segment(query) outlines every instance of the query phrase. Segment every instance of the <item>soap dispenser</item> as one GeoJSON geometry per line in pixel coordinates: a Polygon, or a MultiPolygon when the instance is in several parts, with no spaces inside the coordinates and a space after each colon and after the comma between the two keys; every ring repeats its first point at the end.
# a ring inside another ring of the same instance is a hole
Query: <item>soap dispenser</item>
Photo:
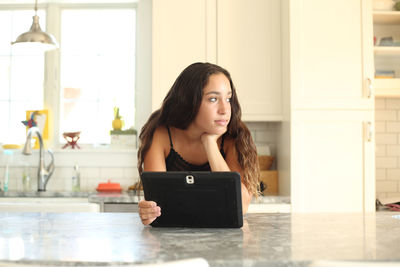
{"type": "Polygon", "coordinates": [[[72,178],[72,191],[75,192],[79,192],[80,190],[80,173],[79,166],[76,164],[75,163],[74,170],[72,178]]]}

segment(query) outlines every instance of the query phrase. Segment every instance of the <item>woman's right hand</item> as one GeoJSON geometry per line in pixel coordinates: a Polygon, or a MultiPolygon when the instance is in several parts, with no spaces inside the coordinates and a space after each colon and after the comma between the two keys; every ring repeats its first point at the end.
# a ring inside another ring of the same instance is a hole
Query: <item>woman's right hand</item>
{"type": "Polygon", "coordinates": [[[157,206],[156,202],[152,201],[141,200],[138,205],[139,207],[139,215],[143,224],[148,225],[152,223],[155,219],[161,215],[161,207],[157,206]]]}

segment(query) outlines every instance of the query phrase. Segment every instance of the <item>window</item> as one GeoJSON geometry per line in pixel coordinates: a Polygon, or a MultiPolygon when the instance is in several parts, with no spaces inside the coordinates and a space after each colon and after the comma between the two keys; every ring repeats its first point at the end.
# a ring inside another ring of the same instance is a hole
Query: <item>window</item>
{"type": "MultiPolygon", "coordinates": [[[[0,143],[20,143],[24,141],[26,133],[25,126],[21,123],[26,117],[25,110],[39,109],[43,109],[44,55],[30,55],[18,53],[9,43],[16,40],[17,36],[22,33],[28,31],[32,22],[33,10],[0,10],[0,25],[3,25],[0,37],[0,121],[1,128],[0,135],[0,143]]],[[[45,30],[46,21],[45,11],[39,9],[38,13],[42,29],[45,30]]]]}
{"type": "Polygon", "coordinates": [[[114,114],[113,110],[114,106],[120,107],[120,112],[127,127],[134,126],[135,45],[135,14],[132,9],[66,9],[61,12],[61,57],[60,64],[61,78],[60,133],[64,132],[81,131],[80,143],[109,143],[110,138],[109,133],[114,114]]]}
{"type": "Polygon", "coordinates": [[[40,24],[44,31],[46,27],[46,11],[49,25],[60,25],[59,29],[53,33],[60,44],[60,48],[46,54],[47,59],[42,55],[35,56],[15,54],[10,42],[15,40],[18,35],[28,30],[32,22],[33,10],[0,10],[0,25],[11,25],[2,29],[8,31],[0,36],[0,110],[0,124],[6,131],[0,131],[0,143],[13,142],[23,143],[26,133],[21,121],[25,119],[25,110],[52,108],[55,116],[54,141],[58,143],[66,143],[61,134],[64,132],[81,131],[79,144],[106,144],[110,142],[110,132],[114,113],[113,107],[118,106],[126,127],[134,126],[135,110],[135,47],[136,11],[134,6],[113,4],[101,5],[90,4],[75,6],[52,4],[50,9],[39,10],[40,24]],[[44,92],[54,93],[50,90],[60,90],[53,95],[58,97],[46,97],[44,92]],[[49,76],[50,70],[60,70],[49,76]],[[53,88],[44,88],[44,84],[53,86],[53,88]]]}

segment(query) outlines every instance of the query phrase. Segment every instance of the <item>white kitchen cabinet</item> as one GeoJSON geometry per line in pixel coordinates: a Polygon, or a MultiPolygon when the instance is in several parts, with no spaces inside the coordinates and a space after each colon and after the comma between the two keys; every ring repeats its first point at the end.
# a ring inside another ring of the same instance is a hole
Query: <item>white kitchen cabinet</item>
{"type": "Polygon", "coordinates": [[[138,117],[137,126],[141,127],[151,112],[159,108],[166,94],[181,71],[190,64],[196,62],[209,62],[218,64],[230,71],[238,93],[242,109],[243,120],[252,121],[278,121],[282,119],[281,100],[280,31],[280,0],[253,0],[249,1],[243,0],[228,1],[222,0],[144,0],[138,2],[138,27],[137,100],[138,117]]]}
{"type": "Polygon", "coordinates": [[[208,61],[208,45],[207,36],[210,23],[216,24],[207,18],[208,6],[208,0],[139,0],[138,5],[137,58],[137,69],[136,104],[137,112],[136,125],[140,129],[147,120],[150,114],[161,106],[163,100],[167,93],[182,70],[189,65],[195,62],[203,62],[208,61]]]}
{"type": "Polygon", "coordinates": [[[354,1],[340,0],[336,1],[288,0],[282,4],[286,9],[282,16],[286,21],[283,25],[283,39],[290,44],[283,50],[283,80],[288,79],[284,84],[284,94],[290,96],[290,101],[285,102],[284,111],[285,115],[281,133],[283,137],[280,143],[279,154],[287,158],[278,158],[278,163],[286,159],[291,162],[283,167],[278,166],[284,185],[288,185],[288,177],[290,177],[290,193],[293,212],[351,212],[374,211],[375,196],[374,145],[373,129],[374,119],[374,98],[370,83],[373,79],[372,12],[371,0],[354,1]]]}
{"type": "Polygon", "coordinates": [[[282,121],[281,58],[280,0],[233,0],[217,0],[217,63],[230,71],[235,85],[242,108],[243,115],[243,119],[249,121],[282,121]]]}
{"type": "Polygon", "coordinates": [[[332,1],[326,0],[316,1],[303,0],[299,1],[291,1],[291,58],[291,73],[296,82],[291,84],[297,89],[292,90],[292,107],[296,109],[370,109],[373,105],[374,99],[369,86],[373,79],[373,56],[371,52],[373,42],[371,18],[371,11],[365,12],[369,7],[368,1],[356,1],[340,0],[332,1]]]}
{"type": "Polygon", "coordinates": [[[368,139],[372,137],[368,131],[372,130],[367,123],[373,122],[373,113],[363,111],[331,110],[325,111],[304,110],[293,113],[292,120],[291,154],[292,164],[291,194],[292,210],[298,212],[321,212],[325,211],[338,212],[360,212],[364,209],[364,205],[368,205],[368,210],[372,211],[374,207],[374,191],[372,187],[374,182],[374,153],[374,143],[368,139]]]}
{"type": "Polygon", "coordinates": [[[159,108],[168,91],[172,86],[175,80],[183,69],[192,63],[207,61],[207,30],[206,0],[153,0],[152,27],[152,35],[153,39],[152,48],[152,109],[155,110],[159,108]]]}

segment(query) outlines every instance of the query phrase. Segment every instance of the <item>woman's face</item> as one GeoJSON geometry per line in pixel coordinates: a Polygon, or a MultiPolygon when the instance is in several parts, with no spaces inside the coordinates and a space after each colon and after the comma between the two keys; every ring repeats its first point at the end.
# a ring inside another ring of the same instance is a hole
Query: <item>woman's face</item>
{"type": "Polygon", "coordinates": [[[228,78],[222,73],[210,75],[207,85],[204,87],[202,101],[197,115],[193,122],[194,126],[198,127],[205,132],[211,134],[221,135],[226,132],[231,116],[231,102],[232,90],[228,78]]]}

